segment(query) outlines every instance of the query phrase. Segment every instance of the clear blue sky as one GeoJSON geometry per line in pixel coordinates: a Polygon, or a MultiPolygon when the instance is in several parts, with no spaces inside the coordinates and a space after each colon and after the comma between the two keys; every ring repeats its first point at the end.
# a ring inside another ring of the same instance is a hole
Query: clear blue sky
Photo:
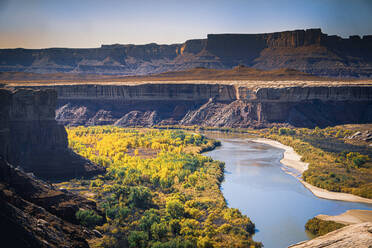
{"type": "Polygon", "coordinates": [[[0,0],[0,48],[24,47],[28,48],[61,47],[98,47],[102,44],[142,44],[154,42],[161,44],[181,43],[188,39],[205,38],[208,33],[260,33],[309,28],[322,28],[323,32],[330,34],[335,34],[345,37],[355,34],[363,35],[372,33],[372,0],[223,0],[202,0],[198,1],[190,0],[134,0],[128,1],[90,0],[0,0]]]}

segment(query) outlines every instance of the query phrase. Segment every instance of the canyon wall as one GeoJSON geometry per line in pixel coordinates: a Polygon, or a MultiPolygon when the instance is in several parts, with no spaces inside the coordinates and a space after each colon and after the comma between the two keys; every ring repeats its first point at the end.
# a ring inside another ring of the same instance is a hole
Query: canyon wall
{"type": "Polygon", "coordinates": [[[38,49],[0,49],[0,71],[18,71],[42,73],[54,73],[59,72],[134,75],[139,75],[169,71],[187,70],[196,67],[201,67],[221,69],[229,69],[238,65],[244,65],[264,70],[283,68],[290,68],[313,74],[327,76],[372,77],[372,35],[358,36],[351,36],[345,39],[338,36],[325,34],[319,29],[308,29],[261,34],[209,34],[206,39],[197,39],[189,40],[182,44],[160,45],[153,43],[145,45],[103,45],[99,48],[78,49],[60,48],[38,49]]]}
{"type": "Polygon", "coordinates": [[[94,125],[113,124],[121,126],[147,126],[173,124],[227,127],[268,127],[274,125],[291,125],[301,127],[322,127],[347,123],[363,123],[372,122],[372,86],[303,86],[281,87],[265,87],[251,88],[243,86],[218,84],[188,84],[184,83],[170,84],[165,84],[117,85],[69,85],[47,86],[33,86],[37,88],[51,88],[58,93],[58,104],[56,112],[56,119],[60,124],[69,125],[94,125]]]}
{"type": "Polygon", "coordinates": [[[97,209],[95,202],[83,198],[72,193],[61,191],[46,183],[26,174],[20,170],[15,168],[2,158],[0,156],[0,230],[2,237],[2,246],[9,247],[48,248],[73,247],[89,248],[88,239],[96,238],[96,233],[79,225],[75,215],[76,211],[80,209],[88,209],[93,210],[102,215],[97,209]]]}
{"type": "Polygon", "coordinates": [[[102,169],[80,156],[71,151],[68,147],[67,134],[63,126],[58,124],[55,120],[55,112],[57,101],[57,93],[53,90],[47,89],[43,90],[21,89],[14,90],[8,89],[0,89],[0,156],[13,165],[22,167],[27,172],[32,172],[37,176],[48,179],[56,179],[67,178],[77,176],[87,176],[96,174],[103,171],[102,169]]]}

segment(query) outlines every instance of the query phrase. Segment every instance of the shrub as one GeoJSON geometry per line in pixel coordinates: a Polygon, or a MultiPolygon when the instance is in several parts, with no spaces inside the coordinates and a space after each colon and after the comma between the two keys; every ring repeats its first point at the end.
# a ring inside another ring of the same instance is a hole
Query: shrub
{"type": "Polygon", "coordinates": [[[139,226],[141,229],[141,230],[149,232],[151,228],[151,226],[155,223],[159,223],[160,221],[159,213],[158,211],[154,209],[152,209],[145,211],[144,214],[140,220],[139,226]]]}
{"type": "Polygon", "coordinates": [[[305,228],[313,234],[317,236],[325,235],[326,234],[333,231],[341,228],[345,226],[345,225],[331,221],[325,221],[315,217],[311,219],[305,224],[305,228]]]}
{"type": "Polygon", "coordinates": [[[168,232],[168,228],[165,223],[154,223],[151,227],[151,231],[152,237],[156,240],[160,240],[166,236],[168,232]]]}
{"type": "Polygon", "coordinates": [[[128,239],[129,247],[132,248],[145,248],[147,244],[148,237],[147,233],[146,233],[142,231],[133,231],[129,234],[128,239]]]}
{"type": "Polygon", "coordinates": [[[80,210],[75,213],[77,220],[83,225],[89,227],[93,227],[97,225],[102,223],[103,218],[99,215],[98,215],[92,210],[80,210]]]}
{"type": "Polygon", "coordinates": [[[129,205],[132,207],[145,208],[146,208],[151,205],[152,201],[152,196],[150,190],[146,187],[140,186],[130,187],[130,192],[128,198],[129,205]]]}
{"type": "Polygon", "coordinates": [[[178,233],[179,235],[180,229],[181,231],[181,226],[179,220],[174,219],[172,220],[171,220],[169,224],[169,228],[171,233],[176,236],[178,233]]]}
{"type": "Polygon", "coordinates": [[[166,205],[166,209],[169,215],[173,218],[179,218],[183,217],[184,213],[184,207],[182,203],[178,200],[169,200],[166,205]]]}

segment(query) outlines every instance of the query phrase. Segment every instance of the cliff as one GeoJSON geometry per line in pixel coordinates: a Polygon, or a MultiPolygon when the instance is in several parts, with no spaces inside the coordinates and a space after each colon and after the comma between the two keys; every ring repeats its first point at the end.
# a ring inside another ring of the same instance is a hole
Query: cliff
{"type": "Polygon", "coordinates": [[[209,34],[206,39],[199,39],[189,40],[182,44],[164,45],[153,44],[141,45],[103,45],[99,48],[79,49],[58,48],[40,49],[0,49],[0,71],[17,71],[43,73],[67,72],[74,73],[116,74],[125,75],[139,75],[169,71],[177,71],[200,67],[223,69],[228,69],[240,64],[260,69],[290,68],[317,75],[357,77],[370,77],[372,73],[372,35],[360,36],[351,36],[346,39],[336,36],[322,33],[320,29],[308,29],[262,34],[209,34]]]}
{"type": "Polygon", "coordinates": [[[361,248],[367,248],[371,247],[372,241],[372,222],[366,222],[364,223],[351,225],[334,231],[327,234],[323,236],[318,237],[311,240],[294,245],[290,246],[290,248],[317,248],[321,247],[326,248],[337,248],[341,247],[346,248],[352,248],[356,247],[361,248]]]}
{"type": "Polygon", "coordinates": [[[41,247],[45,248],[56,247],[89,247],[87,240],[95,237],[96,234],[90,230],[77,225],[75,214],[79,209],[90,209],[98,212],[95,203],[87,200],[71,193],[66,193],[56,189],[45,183],[29,176],[20,170],[15,168],[0,157],[0,230],[2,237],[2,247],[33,247],[37,248],[41,247]]]}
{"type": "Polygon", "coordinates": [[[19,166],[28,172],[32,172],[37,176],[48,179],[55,179],[68,178],[76,176],[87,176],[96,174],[102,172],[103,170],[89,161],[71,151],[68,147],[67,134],[63,126],[58,124],[55,120],[55,112],[57,101],[57,93],[52,90],[42,90],[20,89],[15,90],[5,89],[0,89],[0,156],[15,166],[19,166]]]}
{"type": "Polygon", "coordinates": [[[56,112],[56,119],[59,123],[67,125],[91,125],[114,124],[122,126],[147,126],[169,124],[194,125],[226,127],[269,127],[273,125],[291,125],[301,127],[322,127],[347,123],[366,123],[372,121],[372,87],[368,85],[320,86],[308,86],[252,87],[236,84],[211,83],[207,84],[185,83],[180,82],[175,84],[161,83],[130,85],[67,85],[45,86],[29,86],[33,88],[51,88],[58,93],[58,104],[56,112]]]}

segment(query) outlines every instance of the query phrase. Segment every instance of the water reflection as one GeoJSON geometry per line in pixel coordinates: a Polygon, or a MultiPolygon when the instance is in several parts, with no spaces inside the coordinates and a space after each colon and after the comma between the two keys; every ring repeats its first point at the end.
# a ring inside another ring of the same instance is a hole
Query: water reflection
{"type": "Polygon", "coordinates": [[[226,165],[225,180],[222,184],[222,191],[230,207],[237,208],[252,219],[259,231],[255,235],[254,239],[263,242],[266,248],[275,248],[286,247],[291,244],[311,238],[305,231],[304,226],[307,220],[319,214],[327,214],[332,215],[339,214],[350,209],[368,209],[372,210],[372,205],[357,203],[327,200],[316,197],[308,190],[294,177],[284,172],[280,160],[283,155],[283,150],[269,146],[270,145],[260,144],[249,141],[244,135],[237,136],[218,133],[206,133],[207,136],[216,138],[222,141],[222,146],[219,148],[206,154],[214,159],[224,161],[226,165]]]}

